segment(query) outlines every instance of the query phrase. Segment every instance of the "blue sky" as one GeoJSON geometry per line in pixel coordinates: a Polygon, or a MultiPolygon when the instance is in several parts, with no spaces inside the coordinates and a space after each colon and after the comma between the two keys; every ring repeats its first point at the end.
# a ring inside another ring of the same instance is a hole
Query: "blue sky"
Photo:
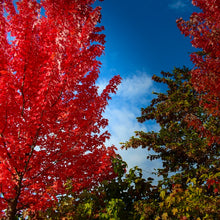
{"type": "Polygon", "coordinates": [[[143,149],[120,150],[120,142],[124,142],[134,135],[134,131],[139,130],[150,131],[159,129],[158,125],[152,122],[148,122],[143,124],[137,123],[136,117],[140,116],[140,108],[148,106],[153,96],[152,91],[161,91],[165,89],[151,80],[152,74],[160,74],[161,71],[171,71],[174,67],[181,67],[184,65],[190,68],[193,67],[188,54],[195,50],[190,44],[190,40],[182,35],[176,25],[176,19],[182,17],[187,20],[193,11],[198,10],[192,5],[190,0],[126,0],[106,0],[103,2],[97,2],[102,8],[102,23],[105,27],[106,41],[105,55],[101,57],[102,65],[100,78],[98,82],[100,89],[104,88],[110,78],[117,74],[121,75],[123,80],[116,95],[113,95],[104,115],[109,120],[109,124],[108,128],[112,136],[110,140],[107,144],[114,144],[118,149],[123,158],[128,164],[129,168],[137,165],[142,168],[146,177],[153,169],[161,166],[161,161],[155,161],[151,162],[146,160],[147,150],[143,149]]]}

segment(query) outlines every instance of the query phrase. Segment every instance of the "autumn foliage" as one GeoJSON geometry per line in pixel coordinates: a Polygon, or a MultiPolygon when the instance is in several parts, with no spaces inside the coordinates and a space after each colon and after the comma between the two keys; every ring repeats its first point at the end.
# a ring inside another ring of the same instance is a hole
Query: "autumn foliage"
{"type": "Polygon", "coordinates": [[[150,105],[142,109],[138,122],[143,123],[149,120],[155,120],[160,126],[160,131],[137,131],[136,135],[123,144],[123,148],[145,148],[149,150],[147,160],[161,159],[162,167],[154,172],[161,179],[157,182],[153,182],[153,178],[143,179],[141,169],[135,167],[125,174],[126,163],[115,152],[114,147],[107,147],[103,144],[111,135],[104,129],[108,123],[102,116],[111,94],[115,93],[120,82],[120,76],[115,76],[100,94],[96,82],[99,76],[101,63],[98,59],[103,53],[105,40],[104,27],[99,25],[101,18],[100,7],[93,8],[94,0],[0,0],[0,204],[0,219],[13,219],[19,216],[35,219],[45,218],[58,219],[165,219],[218,219],[220,207],[220,122],[219,118],[220,82],[219,62],[220,50],[220,6],[218,0],[193,0],[193,4],[202,10],[192,14],[189,21],[185,21],[181,18],[177,22],[179,28],[184,35],[190,37],[192,45],[202,50],[190,54],[195,67],[191,70],[184,68],[176,68],[171,72],[162,72],[161,76],[153,75],[153,81],[167,86],[167,90],[156,94],[150,105]]]}
{"type": "Polygon", "coordinates": [[[96,83],[99,74],[99,70],[101,63],[96,59],[103,54],[105,39],[102,33],[103,27],[97,25],[100,21],[100,7],[92,8],[93,0],[46,0],[42,1],[24,0],[18,1],[15,6],[11,0],[0,0],[0,11],[0,141],[0,211],[1,218],[7,212],[8,218],[11,219],[23,209],[33,212],[50,206],[56,199],[55,194],[63,193],[65,189],[64,183],[71,178],[73,191],[78,191],[85,187],[89,187],[95,185],[102,180],[112,178],[114,174],[110,158],[115,155],[113,147],[105,147],[103,143],[109,136],[109,132],[101,130],[109,123],[101,116],[110,98],[109,94],[115,92],[120,80],[119,75],[113,78],[100,95],[96,83]]]}
{"type": "Polygon", "coordinates": [[[190,17],[189,21],[184,21],[182,18],[177,21],[178,26],[183,34],[190,37],[192,45],[196,48],[202,49],[202,51],[191,53],[191,59],[195,65],[194,69],[191,72],[193,85],[196,90],[201,93],[202,100],[202,104],[208,109],[210,113],[216,115],[220,115],[220,61],[220,7],[219,1],[215,0],[192,0],[193,4],[202,10],[199,12],[194,12],[190,17]]]}

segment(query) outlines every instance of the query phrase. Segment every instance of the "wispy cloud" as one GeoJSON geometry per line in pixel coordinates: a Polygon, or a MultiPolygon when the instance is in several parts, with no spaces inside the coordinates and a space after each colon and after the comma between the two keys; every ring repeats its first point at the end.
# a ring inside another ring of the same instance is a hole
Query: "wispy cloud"
{"type": "MultiPolygon", "coordinates": [[[[153,96],[151,92],[155,90],[153,82],[150,76],[145,72],[136,72],[133,76],[125,78],[123,80],[116,95],[115,94],[106,109],[104,116],[106,118],[109,120],[109,124],[108,129],[111,134],[111,139],[105,144],[110,145],[114,145],[118,148],[118,152],[127,163],[129,168],[136,166],[142,167],[145,175],[147,175],[154,170],[153,169],[161,166],[161,162],[156,161],[152,162],[147,161],[146,157],[149,152],[145,149],[140,148],[136,149],[121,150],[120,147],[121,147],[120,143],[128,141],[130,137],[135,135],[134,131],[144,131],[159,130],[159,125],[153,122],[146,123],[144,124],[138,123],[136,117],[141,116],[140,107],[146,107],[149,103],[153,96]]],[[[108,82],[102,81],[99,85],[100,89],[103,89],[108,82]]]]}
{"type": "Polygon", "coordinates": [[[187,6],[185,2],[185,0],[175,0],[167,6],[169,6],[169,8],[177,10],[185,8],[187,6]]]}

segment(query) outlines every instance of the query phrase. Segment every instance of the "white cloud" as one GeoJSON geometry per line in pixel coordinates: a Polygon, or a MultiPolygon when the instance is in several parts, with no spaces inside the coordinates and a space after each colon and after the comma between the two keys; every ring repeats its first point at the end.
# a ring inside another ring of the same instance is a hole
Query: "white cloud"
{"type": "Polygon", "coordinates": [[[123,83],[119,86],[118,95],[125,99],[129,99],[131,101],[142,98],[146,98],[143,96],[146,96],[150,91],[151,88],[152,90],[153,83],[152,79],[144,72],[137,72],[136,74],[129,78],[125,78],[122,82],[123,83]]]}
{"type": "Polygon", "coordinates": [[[186,4],[184,0],[174,0],[173,3],[169,4],[169,8],[178,10],[181,9],[185,8],[186,6],[186,4]]]}
{"type": "MultiPolygon", "coordinates": [[[[126,107],[116,106],[113,104],[114,105],[110,105],[106,112],[106,118],[107,116],[109,120],[109,124],[112,134],[113,135],[122,141],[125,141],[129,135],[130,135],[136,130],[145,130],[145,128],[143,125],[136,122],[137,112],[138,111],[133,108],[127,109],[126,107]]],[[[123,104],[126,105],[128,104],[123,104]]]]}
{"type": "MultiPolygon", "coordinates": [[[[111,139],[105,145],[114,145],[118,148],[118,152],[127,163],[129,169],[135,166],[138,166],[143,169],[143,172],[146,177],[149,173],[153,171],[154,168],[158,168],[161,166],[161,162],[157,161],[149,162],[146,158],[148,153],[147,149],[140,148],[136,149],[121,150],[120,147],[121,147],[120,143],[128,141],[130,137],[135,135],[134,131],[144,131],[159,130],[159,126],[155,123],[151,122],[142,124],[137,122],[136,116],[137,117],[141,115],[140,108],[149,105],[150,101],[153,97],[152,92],[154,90],[153,83],[150,76],[143,72],[137,72],[133,76],[122,79],[122,84],[120,85],[116,95],[113,96],[112,99],[106,109],[104,116],[106,118],[109,120],[109,124],[108,129],[111,134],[111,139]]],[[[100,92],[106,87],[107,81],[103,81],[99,83],[100,92]]]]}
{"type": "MultiPolygon", "coordinates": [[[[125,78],[122,79],[122,83],[118,86],[117,94],[113,96],[114,100],[110,103],[114,102],[119,101],[126,104],[130,103],[130,104],[135,102],[136,104],[138,103],[142,105],[146,105],[146,102],[148,102],[152,95],[153,87],[153,82],[150,76],[145,72],[137,71],[133,76],[125,78]]],[[[101,93],[108,83],[108,81],[104,79],[103,79],[97,82],[97,84],[99,88],[99,94],[101,93]]]]}

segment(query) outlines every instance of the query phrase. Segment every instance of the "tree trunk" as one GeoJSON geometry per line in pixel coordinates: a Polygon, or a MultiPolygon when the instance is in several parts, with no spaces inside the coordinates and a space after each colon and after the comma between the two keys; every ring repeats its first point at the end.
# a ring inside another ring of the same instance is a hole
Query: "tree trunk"
{"type": "Polygon", "coordinates": [[[6,220],[16,220],[17,218],[16,219],[17,205],[17,198],[13,199],[11,199],[8,203],[7,215],[6,220]]]}
{"type": "Polygon", "coordinates": [[[19,184],[15,186],[16,194],[15,198],[9,200],[8,203],[7,215],[6,220],[16,220],[17,208],[18,200],[20,196],[22,185],[22,183],[23,175],[20,175],[18,183],[19,184]]]}

